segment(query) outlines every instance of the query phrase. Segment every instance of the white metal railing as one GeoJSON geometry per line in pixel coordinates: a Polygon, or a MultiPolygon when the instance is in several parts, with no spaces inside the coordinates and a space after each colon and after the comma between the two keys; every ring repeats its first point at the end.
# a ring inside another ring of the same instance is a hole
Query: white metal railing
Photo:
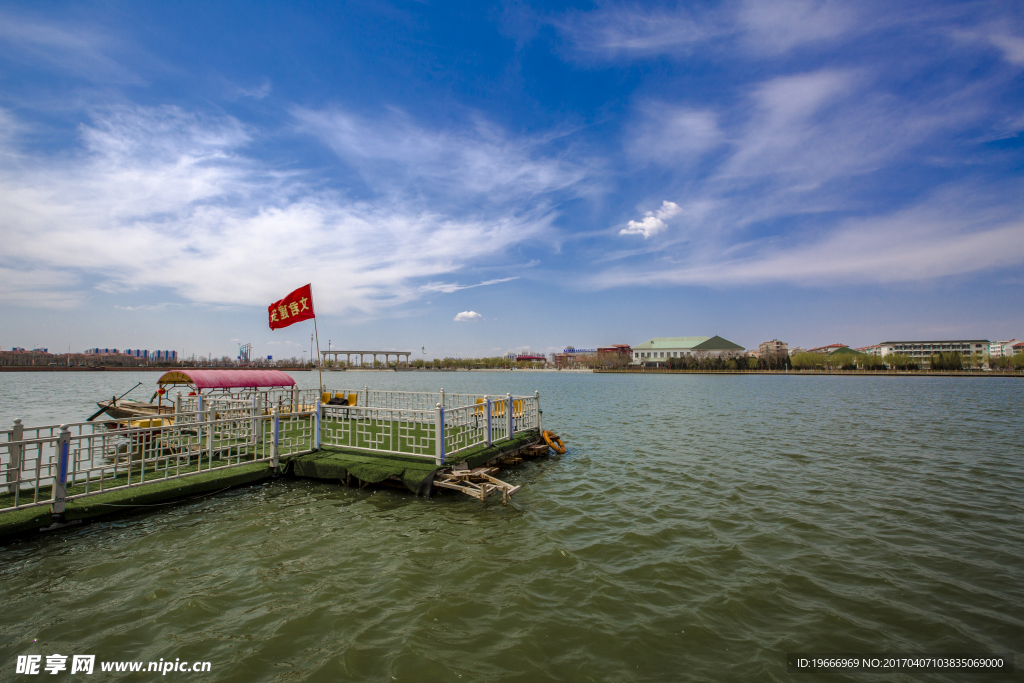
{"type": "Polygon", "coordinates": [[[327,405],[322,408],[321,445],[351,448],[384,453],[434,458],[437,452],[435,411],[388,408],[331,406],[327,405]]]}
{"type": "Polygon", "coordinates": [[[370,392],[363,393],[373,402],[391,404],[385,407],[371,406],[322,406],[321,443],[325,445],[434,459],[437,465],[442,465],[452,456],[467,449],[511,438],[517,433],[540,428],[539,396],[501,397],[454,395],[451,401],[463,404],[445,409],[438,400],[431,409],[404,407],[423,405],[423,396],[440,397],[436,394],[409,392],[370,392]]]}
{"type": "Polygon", "coordinates": [[[0,433],[7,438],[0,443],[0,512],[39,505],[52,505],[55,513],[63,512],[66,501],[110,491],[265,461],[276,467],[280,457],[310,452],[318,447],[316,411],[262,414],[254,410],[250,399],[250,409],[217,407],[213,402],[201,412],[170,415],[133,421],[141,427],[122,420],[112,427],[90,423],[24,429],[17,419],[12,429],[0,433]]]}
{"type": "Polygon", "coordinates": [[[541,428],[539,392],[532,396],[490,396],[486,395],[368,390],[365,386],[354,406],[322,405],[317,390],[178,396],[173,399],[173,412],[139,419],[26,427],[17,419],[11,429],[0,430],[0,511],[50,504],[56,513],[63,512],[65,501],[99,493],[258,462],[277,467],[280,457],[312,452],[324,445],[433,459],[438,466],[462,451],[512,438],[517,433],[541,428]]]}

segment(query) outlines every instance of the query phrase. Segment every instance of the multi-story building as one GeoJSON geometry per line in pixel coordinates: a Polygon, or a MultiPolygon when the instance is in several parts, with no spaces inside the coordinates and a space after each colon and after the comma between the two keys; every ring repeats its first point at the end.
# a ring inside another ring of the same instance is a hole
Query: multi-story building
{"type": "Polygon", "coordinates": [[[745,351],[743,347],[721,337],[691,336],[687,337],[666,337],[654,338],[632,347],[633,359],[633,364],[654,363],[661,363],[670,358],[733,355],[740,355],[745,351]]]}
{"type": "Polygon", "coordinates": [[[920,359],[930,358],[931,354],[956,352],[966,356],[977,354],[988,355],[990,340],[942,340],[940,341],[887,341],[879,344],[880,354],[883,358],[888,355],[897,354],[920,359]]]}
{"type": "Polygon", "coordinates": [[[856,348],[855,351],[868,355],[877,356],[881,356],[881,346],[877,344],[875,345],[856,348]]]}
{"type": "Polygon", "coordinates": [[[598,360],[610,360],[617,359],[621,357],[625,357],[627,361],[632,357],[632,349],[630,345],[626,344],[616,344],[611,346],[601,347],[597,349],[598,360]]]}
{"type": "Polygon", "coordinates": [[[767,342],[760,343],[758,350],[759,357],[766,354],[788,354],[788,344],[775,339],[767,342]]]}
{"type": "Polygon", "coordinates": [[[811,353],[830,354],[841,349],[850,348],[846,345],[837,343],[809,349],[808,352],[811,353]]]}
{"type": "Polygon", "coordinates": [[[1014,347],[1024,344],[1024,342],[1014,339],[1010,340],[1006,340],[990,342],[989,347],[989,354],[991,358],[997,358],[1015,355],[1014,347]]]}
{"type": "Polygon", "coordinates": [[[579,349],[569,346],[564,349],[562,353],[555,354],[554,365],[559,368],[578,368],[591,367],[596,363],[597,353],[597,349],[579,349]]]}
{"type": "Polygon", "coordinates": [[[789,349],[789,354],[791,357],[801,353],[806,353],[807,349],[803,347],[794,347],[789,349]]]}
{"type": "Polygon", "coordinates": [[[166,350],[162,351],[158,350],[153,352],[149,355],[151,359],[158,362],[177,362],[177,355],[176,351],[170,351],[166,350]]]}
{"type": "Polygon", "coordinates": [[[122,352],[126,355],[138,358],[144,359],[148,359],[149,355],[149,351],[140,349],[130,350],[132,349],[127,349],[122,352]]]}

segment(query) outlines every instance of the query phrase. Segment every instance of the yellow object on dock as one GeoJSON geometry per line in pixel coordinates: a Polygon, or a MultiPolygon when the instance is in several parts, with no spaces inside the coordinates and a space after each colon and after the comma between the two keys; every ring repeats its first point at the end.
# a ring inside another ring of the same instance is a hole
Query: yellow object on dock
{"type": "Polygon", "coordinates": [[[165,427],[169,427],[174,424],[174,420],[171,418],[149,418],[145,419],[133,420],[128,423],[131,428],[143,428],[148,429],[165,427]]]}

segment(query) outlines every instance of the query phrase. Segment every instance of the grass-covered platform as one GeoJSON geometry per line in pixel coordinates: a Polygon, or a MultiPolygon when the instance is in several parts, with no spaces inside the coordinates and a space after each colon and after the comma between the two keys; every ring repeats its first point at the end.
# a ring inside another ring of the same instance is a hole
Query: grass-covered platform
{"type": "MultiPolygon", "coordinates": [[[[472,468],[507,459],[527,449],[539,439],[537,432],[532,430],[492,445],[475,447],[449,457],[445,466],[438,467],[432,459],[329,447],[304,455],[280,457],[281,472],[296,476],[336,481],[363,486],[374,484],[401,486],[418,495],[428,496],[432,493],[434,477],[441,471],[463,463],[472,468]]],[[[211,465],[204,461],[204,470],[180,478],[151,481],[138,485],[67,501],[63,519],[64,524],[150,509],[154,506],[269,479],[277,475],[268,462],[262,461],[221,469],[206,470],[211,465]]],[[[35,532],[55,522],[48,504],[0,513],[0,542],[21,535],[35,532]]],[[[127,482],[127,472],[104,482],[107,487],[123,485],[127,482]]],[[[14,504],[14,494],[0,494],[0,509],[14,504]]],[[[85,492],[84,485],[68,486],[69,496],[85,492]]],[[[40,498],[50,498],[50,487],[40,487],[40,498]]],[[[180,467],[182,473],[195,469],[195,465],[180,467]]],[[[146,477],[160,475],[147,467],[146,477]]],[[[132,481],[138,480],[138,470],[134,467],[132,481]]],[[[213,460],[213,468],[228,462],[213,460]]]]}
{"type": "MultiPolygon", "coordinates": [[[[219,470],[205,471],[181,478],[156,481],[67,501],[63,521],[68,523],[137,510],[157,504],[252,483],[275,476],[267,462],[257,462],[219,470]]],[[[36,531],[54,523],[48,504],[0,513],[0,540],[23,533],[36,531]]],[[[7,494],[0,497],[0,506],[13,504],[13,495],[7,494]]],[[[85,487],[69,487],[69,495],[78,493],[85,487]]],[[[49,496],[49,486],[44,495],[49,496]]]]}
{"type": "Polygon", "coordinates": [[[393,482],[403,484],[410,491],[419,495],[430,496],[434,477],[438,471],[463,462],[470,468],[481,466],[516,453],[537,440],[538,436],[535,430],[518,434],[512,439],[499,442],[489,446],[479,446],[448,456],[445,466],[438,467],[433,459],[393,454],[377,454],[361,451],[332,447],[322,447],[320,451],[295,457],[289,460],[289,471],[296,476],[341,481],[351,484],[354,477],[361,486],[372,483],[393,482]]]}

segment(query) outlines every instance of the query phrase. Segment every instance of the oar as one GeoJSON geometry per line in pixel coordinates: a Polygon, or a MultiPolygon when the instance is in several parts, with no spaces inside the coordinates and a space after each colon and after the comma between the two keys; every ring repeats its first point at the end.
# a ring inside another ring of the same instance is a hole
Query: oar
{"type": "MultiPolygon", "coordinates": [[[[102,408],[87,419],[87,421],[91,421],[100,415],[107,410],[107,407],[102,408]]],[[[114,399],[115,402],[129,393],[142,384],[142,382],[138,382],[137,384],[127,391],[120,396],[114,399]]]]}

